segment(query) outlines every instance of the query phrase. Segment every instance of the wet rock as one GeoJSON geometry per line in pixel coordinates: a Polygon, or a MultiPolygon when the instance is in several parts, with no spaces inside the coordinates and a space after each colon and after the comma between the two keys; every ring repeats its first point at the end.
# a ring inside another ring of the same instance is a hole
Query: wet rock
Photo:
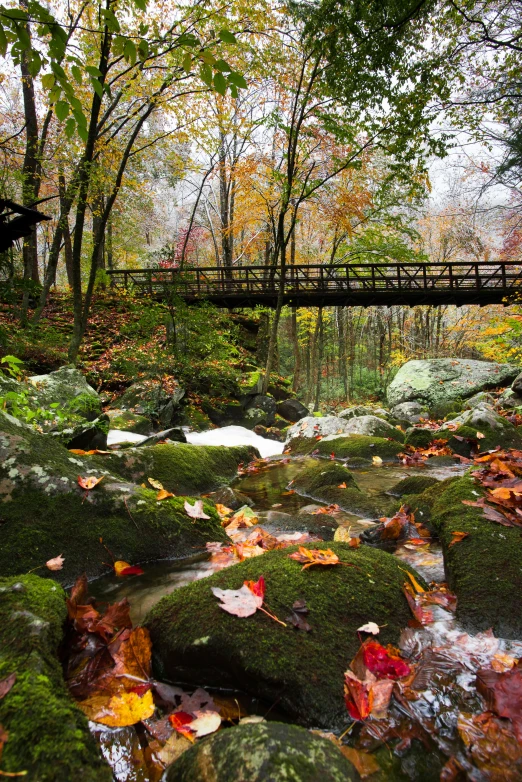
{"type": "Polygon", "coordinates": [[[288,399],[278,403],[276,407],[277,413],[284,419],[291,422],[296,422],[308,416],[309,414],[308,408],[296,399],[288,399]]]}
{"type": "Polygon", "coordinates": [[[511,385],[511,389],[512,389],[514,393],[522,396],[522,372],[520,372],[513,381],[511,385]]]}
{"type": "MultiPolygon", "coordinates": [[[[302,508],[297,514],[292,514],[275,511],[269,511],[262,516],[260,514],[260,524],[271,532],[276,533],[290,533],[295,532],[308,533],[312,535],[317,536],[326,541],[333,540],[338,525],[334,518],[325,514],[304,513],[302,508]]],[[[322,506],[312,506],[316,509],[322,506]]]]}
{"type": "Polygon", "coordinates": [[[402,423],[409,424],[409,425],[417,423],[422,419],[429,419],[429,412],[426,405],[424,405],[416,401],[412,401],[410,402],[404,402],[394,406],[391,410],[391,415],[402,423]]]}
{"type": "Polygon", "coordinates": [[[118,409],[108,410],[109,424],[109,428],[112,429],[147,435],[151,432],[152,426],[149,419],[141,415],[124,410],[118,409]]]}
{"type": "Polygon", "coordinates": [[[510,409],[518,407],[522,405],[522,394],[515,393],[512,389],[508,388],[498,397],[497,402],[501,408],[510,409]]]}
{"type": "Polygon", "coordinates": [[[387,393],[388,402],[392,408],[404,402],[416,401],[427,406],[431,411],[441,404],[471,397],[478,392],[502,386],[515,379],[521,369],[515,365],[481,361],[448,358],[409,361],[401,367],[388,388],[387,393]]]}
{"type": "Polygon", "coordinates": [[[250,448],[225,448],[171,444],[95,456],[75,456],[47,435],[40,434],[8,415],[0,412],[0,483],[1,523],[0,572],[8,576],[27,572],[61,553],[65,557],[64,568],[51,574],[62,583],[71,583],[84,570],[90,578],[107,572],[107,555],[100,538],[116,558],[135,564],[141,561],[189,555],[209,541],[227,540],[214,506],[205,501],[205,510],[210,519],[193,521],[185,513],[183,496],[157,502],[157,490],[140,486],[150,477],[160,481],[169,490],[179,494],[190,494],[219,486],[236,475],[238,462],[248,461],[253,452],[250,448]],[[95,488],[87,492],[78,485],[78,475],[104,478],[95,488]]]}
{"type": "Polygon", "coordinates": [[[89,450],[94,449],[105,450],[107,447],[107,437],[109,425],[109,418],[104,414],[91,422],[80,423],[73,427],[67,428],[55,433],[51,432],[48,436],[52,436],[56,435],[63,444],[69,449],[76,449],[89,450]]]}
{"type": "Polygon", "coordinates": [[[449,586],[457,596],[457,618],[470,631],[493,629],[495,636],[519,639],[522,635],[522,615],[520,608],[522,597],[522,539],[519,529],[505,527],[487,520],[483,517],[481,509],[464,505],[463,500],[475,500],[484,493],[471,477],[467,476],[454,481],[434,502],[431,521],[438,531],[443,548],[445,568],[449,586]],[[466,532],[468,536],[455,545],[451,545],[454,531],[466,532]]]}
{"type": "Polygon", "coordinates": [[[324,438],[318,441],[314,438],[296,437],[287,442],[287,446],[293,455],[300,454],[310,454],[336,458],[350,460],[350,466],[356,466],[353,460],[358,460],[358,466],[362,466],[359,460],[363,459],[365,464],[372,461],[375,455],[384,461],[397,461],[397,456],[404,448],[403,444],[396,441],[378,437],[374,437],[363,435],[353,434],[324,438]]]}
{"type": "Polygon", "coordinates": [[[438,480],[427,475],[421,476],[410,476],[401,480],[388,491],[388,494],[397,497],[401,497],[405,495],[413,495],[420,494],[427,489],[440,483],[438,480]]]}
{"type": "Polygon", "coordinates": [[[221,504],[233,510],[238,510],[245,505],[252,507],[254,504],[253,500],[246,495],[229,487],[222,487],[211,494],[208,499],[217,504],[221,504]]]}
{"type": "Polygon", "coordinates": [[[405,444],[413,446],[415,448],[428,448],[434,439],[438,439],[439,435],[437,430],[419,428],[415,427],[409,427],[405,432],[405,444]]]}
{"type": "Polygon", "coordinates": [[[291,488],[299,493],[312,496],[314,492],[326,486],[345,484],[350,488],[358,489],[355,479],[350,471],[345,467],[337,463],[331,464],[319,461],[317,465],[301,471],[291,484],[291,488]]]}
{"type": "Polygon", "coordinates": [[[303,782],[347,782],[360,778],[353,766],[330,741],[294,725],[271,722],[257,724],[243,724],[218,733],[189,749],[168,771],[167,782],[254,782],[288,782],[292,780],[303,782]]]}
{"type": "Polygon", "coordinates": [[[137,447],[152,446],[167,440],[174,442],[186,443],[187,441],[184,431],[181,427],[173,427],[151,435],[141,442],[137,447]]]}
{"type": "Polygon", "coordinates": [[[284,438],[279,428],[273,427],[265,427],[261,425],[256,425],[253,430],[255,434],[273,440],[277,442],[283,442],[284,438]]]}
{"type": "Polygon", "coordinates": [[[248,560],[196,583],[183,587],[160,601],[147,617],[146,624],[151,632],[158,676],[198,684],[203,681],[209,686],[232,686],[264,699],[270,704],[276,701],[279,709],[301,724],[318,727],[344,726],[349,723],[342,691],[343,673],[360,646],[357,628],[370,619],[382,626],[379,639],[382,644],[397,643],[400,632],[410,619],[410,613],[402,589],[404,581],[403,563],[386,553],[363,546],[353,550],[348,544],[330,543],[321,545],[332,549],[342,561],[356,566],[313,567],[303,571],[301,565],[287,556],[297,548],[267,552],[261,557],[248,560]],[[261,612],[244,619],[230,615],[221,609],[210,587],[238,589],[246,579],[257,581],[261,575],[265,578],[267,603],[272,613],[284,620],[295,600],[304,599],[309,609],[307,619],[313,632],[302,633],[291,627],[284,628],[261,612]]]}
{"type": "Polygon", "coordinates": [[[90,733],[87,720],[70,698],[66,689],[58,656],[58,649],[63,637],[63,626],[66,616],[65,594],[61,588],[51,580],[32,575],[25,575],[14,578],[0,578],[0,681],[16,672],[15,684],[0,701],[0,723],[9,735],[2,754],[2,771],[16,778],[21,771],[27,774],[26,779],[41,782],[53,782],[82,779],[86,782],[111,782],[112,771],[103,759],[94,739],[90,733]]]}

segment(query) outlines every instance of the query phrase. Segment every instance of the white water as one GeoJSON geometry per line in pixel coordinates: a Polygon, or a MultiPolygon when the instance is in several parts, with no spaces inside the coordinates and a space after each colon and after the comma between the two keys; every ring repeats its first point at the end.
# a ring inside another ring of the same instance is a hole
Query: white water
{"type": "Polygon", "coordinates": [[[228,426],[202,432],[186,432],[187,441],[192,444],[201,445],[233,446],[250,445],[257,448],[262,458],[282,454],[284,447],[283,443],[264,438],[245,428],[240,426],[228,426]]]}
{"type": "Polygon", "coordinates": [[[133,443],[138,444],[142,442],[146,439],[147,436],[122,430],[109,430],[107,440],[108,446],[123,443],[133,443]]]}

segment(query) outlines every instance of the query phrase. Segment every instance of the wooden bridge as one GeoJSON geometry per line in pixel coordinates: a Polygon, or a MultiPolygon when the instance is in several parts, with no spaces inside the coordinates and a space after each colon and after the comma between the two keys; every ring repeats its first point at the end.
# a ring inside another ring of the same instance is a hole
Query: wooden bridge
{"type": "MultiPolygon", "coordinates": [[[[442,305],[471,305],[508,304],[513,302],[522,291],[522,267],[495,262],[481,263],[459,263],[438,264],[392,263],[325,266],[327,265],[294,265],[286,267],[284,285],[284,304],[297,307],[305,306],[442,305]]],[[[213,267],[187,269],[181,272],[175,269],[129,269],[108,271],[114,286],[140,291],[162,301],[176,294],[189,304],[208,301],[220,307],[253,307],[257,305],[275,307],[281,280],[279,271],[269,266],[242,266],[229,269],[213,267]]]]}

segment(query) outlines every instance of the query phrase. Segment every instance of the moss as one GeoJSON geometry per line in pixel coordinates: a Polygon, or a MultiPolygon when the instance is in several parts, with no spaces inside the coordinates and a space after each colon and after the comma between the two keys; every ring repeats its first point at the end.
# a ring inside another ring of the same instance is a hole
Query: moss
{"type": "Polygon", "coordinates": [[[357,484],[351,472],[343,466],[339,464],[330,464],[322,462],[310,468],[299,473],[292,483],[292,488],[299,492],[309,496],[316,490],[326,486],[338,485],[344,483],[353,488],[358,489],[357,484]]]}
{"type": "MultiPolygon", "coordinates": [[[[14,425],[4,416],[0,438],[0,519],[3,543],[0,549],[0,573],[10,576],[42,565],[49,559],[61,553],[65,558],[64,569],[51,574],[61,583],[71,583],[84,570],[90,578],[107,571],[107,546],[115,558],[135,563],[148,560],[186,556],[202,548],[209,540],[227,540],[213,505],[205,501],[204,508],[210,519],[190,519],[184,509],[184,496],[157,502],[155,491],[125,482],[109,470],[110,462],[104,462],[102,457],[75,457],[58,444],[24,427],[14,425]],[[78,475],[104,476],[103,481],[90,492],[86,492],[77,485],[78,475]]],[[[213,457],[205,463],[205,454],[201,453],[203,468],[210,472],[213,457]]],[[[215,449],[223,452],[225,460],[231,458],[226,449],[215,449]]],[[[173,446],[154,446],[151,450],[177,447],[173,446]]],[[[191,468],[180,463],[180,470],[191,468]]],[[[193,480],[204,480],[200,473],[193,480]]],[[[196,459],[193,464],[202,466],[196,459]]]]}
{"type": "Polygon", "coordinates": [[[168,782],[254,782],[272,782],[279,780],[289,782],[318,782],[323,779],[332,782],[347,782],[361,778],[352,765],[329,740],[311,733],[294,725],[272,722],[258,724],[244,724],[213,735],[189,749],[170,769],[167,776],[168,782]]]}
{"type": "Polygon", "coordinates": [[[472,444],[470,440],[474,443],[479,442],[481,452],[491,450],[499,446],[519,448],[522,444],[522,438],[517,429],[506,421],[506,425],[498,429],[494,429],[488,426],[482,425],[479,427],[461,426],[454,431],[446,429],[442,429],[437,433],[437,437],[447,439],[449,447],[456,453],[469,458],[471,452],[472,444]],[[477,430],[485,437],[478,439],[477,437],[477,430]]]}
{"type": "Polygon", "coordinates": [[[212,428],[212,424],[208,415],[198,408],[192,405],[187,405],[183,410],[183,423],[191,427],[195,431],[203,431],[212,428]]]}
{"type": "Polygon", "coordinates": [[[432,514],[434,505],[436,501],[449,485],[458,479],[451,477],[442,481],[438,481],[430,487],[419,493],[411,493],[402,495],[396,504],[395,508],[397,511],[402,504],[409,505],[415,513],[416,520],[425,523],[430,521],[432,514]]]}
{"type": "Polygon", "coordinates": [[[520,638],[522,634],[522,616],[520,609],[522,598],[522,540],[519,529],[505,527],[485,519],[480,509],[464,505],[463,499],[476,500],[482,491],[469,475],[452,482],[434,502],[431,519],[439,534],[443,547],[446,572],[450,588],[457,594],[457,617],[466,628],[476,631],[492,627],[495,635],[510,638],[520,638]],[[454,531],[469,533],[467,538],[451,546],[454,531]]]}
{"type": "Polygon", "coordinates": [[[437,479],[426,475],[420,476],[410,476],[401,480],[389,490],[389,494],[399,497],[412,494],[420,494],[427,489],[440,483],[437,479]]]}
{"type": "Polygon", "coordinates": [[[120,453],[116,452],[106,457],[93,457],[93,465],[110,469],[123,477],[136,483],[145,482],[149,476],[160,481],[166,489],[172,492],[191,494],[211,491],[231,481],[237,474],[239,464],[249,462],[259,456],[256,450],[249,446],[241,446],[228,448],[219,446],[201,446],[182,443],[158,444],[152,447],[128,448],[120,453]]]}
{"type": "Polygon", "coordinates": [[[336,458],[343,458],[362,457],[368,459],[378,456],[385,461],[395,461],[396,457],[403,449],[403,445],[395,441],[376,437],[353,434],[355,435],[337,437],[332,440],[319,441],[315,445],[320,455],[329,455],[333,452],[336,458]]]}
{"type": "Polygon", "coordinates": [[[101,413],[101,403],[99,398],[91,393],[82,392],[68,402],[65,408],[65,412],[78,415],[88,420],[92,420],[98,417],[101,413]]]}
{"type": "Polygon", "coordinates": [[[152,427],[150,420],[144,416],[139,415],[125,410],[109,411],[110,429],[125,431],[146,435],[150,434],[152,427]]]}
{"type": "Polygon", "coordinates": [[[62,637],[62,628],[66,615],[65,596],[62,589],[49,579],[42,579],[32,574],[11,579],[0,578],[0,680],[16,672],[16,680],[12,688],[0,702],[0,722],[9,734],[2,756],[2,771],[12,773],[28,771],[24,778],[33,782],[69,782],[74,779],[87,782],[109,782],[112,778],[112,772],[102,759],[89,729],[86,718],[69,697],[63,679],[57,653],[62,637]]]}
{"type": "Polygon", "coordinates": [[[267,553],[180,589],[163,599],[150,613],[146,622],[152,634],[157,675],[198,684],[238,687],[265,699],[302,724],[331,727],[349,722],[343,699],[343,674],[359,647],[357,628],[370,619],[383,626],[379,638],[383,644],[397,643],[400,632],[410,619],[410,613],[402,591],[405,575],[396,559],[390,555],[365,546],[355,550],[343,543],[332,543],[328,545],[346,565],[305,569],[287,556],[296,548],[267,553]],[[219,609],[219,601],[211,592],[211,586],[236,589],[246,580],[257,580],[261,575],[266,579],[266,607],[284,621],[296,599],[305,599],[310,612],[307,618],[313,629],[311,633],[303,633],[290,626],[284,627],[260,612],[242,620],[219,609]]]}
{"type": "Polygon", "coordinates": [[[412,427],[406,431],[405,438],[405,444],[418,448],[427,448],[434,439],[439,437],[439,434],[431,430],[412,427]]]}

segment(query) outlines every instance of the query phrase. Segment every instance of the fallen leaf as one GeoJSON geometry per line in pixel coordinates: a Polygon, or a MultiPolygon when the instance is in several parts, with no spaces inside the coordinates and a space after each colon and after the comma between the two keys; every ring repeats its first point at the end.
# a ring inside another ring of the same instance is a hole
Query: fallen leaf
{"type": "Polygon", "coordinates": [[[347,486],[346,482],[342,482],[344,483],[339,484],[338,488],[341,489],[346,489],[347,487],[347,486]]]}
{"type": "Polygon", "coordinates": [[[376,641],[369,640],[362,646],[362,659],[367,669],[378,678],[397,679],[403,678],[411,672],[410,666],[397,654],[389,648],[384,647],[376,641]]]}
{"type": "Polygon", "coordinates": [[[355,767],[361,778],[364,779],[381,770],[381,768],[372,755],[368,753],[346,745],[340,744],[339,748],[342,753],[355,767]]]}
{"type": "Polygon", "coordinates": [[[12,673],[6,677],[2,680],[0,680],[0,700],[4,698],[9,692],[13,686],[16,680],[16,673],[12,673]]]}
{"type": "Polygon", "coordinates": [[[452,539],[448,547],[449,548],[456,544],[460,542],[465,538],[469,536],[469,533],[465,532],[457,531],[453,531],[452,534],[452,539]]]}
{"type": "Polygon", "coordinates": [[[309,632],[313,629],[306,620],[305,617],[309,614],[309,610],[304,599],[295,600],[292,606],[292,612],[286,621],[291,623],[297,629],[305,632],[309,632]]]}
{"type": "Polygon", "coordinates": [[[154,488],[158,490],[163,490],[164,488],[162,484],[162,483],[155,479],[149,477],[148,480],[147,478],[149,484],[154,488]]]}
{"type": "Polygon", "coordinates": [[[329,549],[324,550],[314,549],[307,549],[301,545],[297,552],[288,555],[288,557],[301,563],[304,563],[303,570],[315,565],[328,566],[336,565],[340,564],[339,558],[334,552],[329,549]]]}
{"type": "Polygon", "coordinates": [[[151,690],[141,696],[133,692],[121,692],[111,696],[103,695],[96,695],[91,698],[79,702],[78,705],[90,720],[112,727],[123,727],[133,725],[144,719],[151,717],[155,709],[151,690]]]}
{"type": "Polygon", "coordinates": [[[511,722],[518,740],[522,744],[522,667],[517,665],[507,672],[499,673],[493,670],[481,669],[477,672],[477,691],[485,698],[488,709],[492,711],[500,717],[508,718],[511,722]]]}
{"type": "Polygon", "coordinates": [[[193,713],[195,718],[190,724],[190,728],[194,733],[195,737],[198,738],[214,733],[221,726],[221,715],[216,711],[197,711],[193,713]]]}
{"type": "Polygon", "coordinates": [[[485,436],[482,432],[478,431],[476,433],[476,438],[479,439],[484,439],[485,437],[485,436]]]}
{"type": "Polygon", "coordinates": [[[203,500],[196,500],[193,506],[186,500],[184,504],[184,508],[188,516],[195,519],[210,519],[210,517],[204,512],[203,507],[203,500]]]}
{"type": "Polygon", "coordinates": [[[381,466],[383,463],[383,461],[381,457],[377,456],[373,456],[372,459],[372,464],[375,466],[381,466]]]}
{"type": "Polygon", "coordinates": [[[97,478],[93,476],[83,477],[78,475],[78,483],[80,487],[86,490],[92,490],[96,486],[103,480],[103,476],[97,478]]]}
{"type": "Polygon", "coordinates": [[[45,564],[48,569],[52,571],[57,571],[63,568],[64,557],[60,554],[58,556],[47,561],[45,564]]]}
{"type": "Polygon", "coordinates": [[[230,515],[233,514],[233,510],[229,508],[222,504],[216,503],[215,507],[217,512],[220,517],[220,518],[224,519],[230,515]]]}
{"type": "Polygon", "coordinates": [[[157,755],[160,761],[166,766],[168,766],[175,762],[184,752],[192,746],[192,742],[179,732],[175,731],[167,740],[163,747],[158,751],[157,755]]]}
{"type": "Polygon", "coordinates": [[[175,494],[172,493],[164,489],[161,489],[156,496],[156,501],[161,501],[165,499],[175,497],[175,494]]]}
{"type": "Polygon", "coordinates": [[[145,572],[138,566],[132,566],[128,563],[123,561],[116,561],[113,566],[116,576],[135,575],[141,575],[145,572]]]}
{"type": "Polygon", "coordinates": [[[379,634],[380,630],[379,626],[373,622],[369,622],[358,628],[357,632],[362,632],[369,633],[375,635],[379,634]]]}
{"type": "Polygon", "coordinates": [[[225,590],[215,587],[211,588],[214,595],[221,601],[218,607],[233,615],[243,618],[253,615],[263,604],[263,598],[253,593],[245,583],[239,590],[233,590],[229,589],[225,590]]]}
{"type": "Polygon", "coordinates": [[[363,721],[370,715],[373,702],[373,695],[368,683],[362,681],[351,671],[349,670],[344,673],[344,689],[345,703],[348,711],[353,720],[363,721]]]}

